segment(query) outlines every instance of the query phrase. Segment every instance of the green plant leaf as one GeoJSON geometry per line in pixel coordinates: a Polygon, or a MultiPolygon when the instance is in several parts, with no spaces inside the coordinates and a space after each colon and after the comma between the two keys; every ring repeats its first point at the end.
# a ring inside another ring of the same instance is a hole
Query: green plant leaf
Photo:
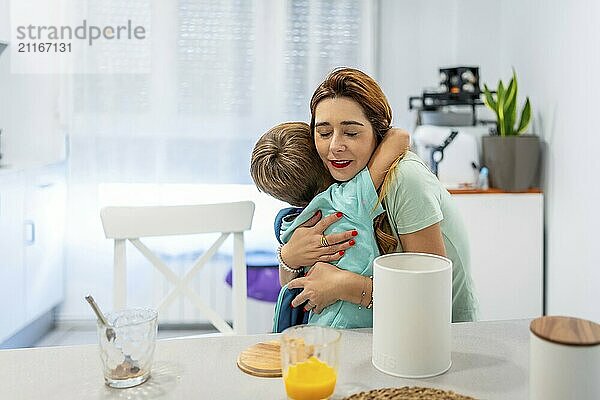
{"type": "Polygon", "coordinates": [[[504,86],[502,81],[500,80],[498,84],[497,96],[498,110],[498,120],[497,124],[499,129],[499,136],[506,136],[505,127],[505,113],[504,109],[505,101],[505,91],[504,86]]]}
{"type": "Polygon", "coordinates": [[[530,102],[528,97],[527,96],[526,101],[521,114],[521,119],[518,127],[517,134],[519,135],[525,132],[530,122],[531,118],[531,107],[530,102]]]}
{"type": "Polygon", "coordinates": [[[506,93],[505,110],[507,110],[508,109],[512,101],[516,100],[517,90],[517,83],[516,76],[513,75],[513,77],[510,82],[507,91],[506,89],[506,93]]]}
{"type": "Polygon", "coordinates": [[[484,84],[484,104],[495,113],[496,117],[496,124],[497,132],[499,132],[500,131],[498,122],[499,118],[498,111],[498,105],[492,93],[487,86],[487,84],[484,84]]]}
{"type": "Polygon", "coordinates": [[[497,95],[500,96],[504,97],[505,93],[505,89],[502,80],[499,80],[498,83],[497,95]]]}
{"type": "Polygon", "coordinates": [[[504,106],[505,130],[505,135],[510,136],[516,134],[515,128],[516,114],[517,113],[516,106],[517,83],[516,78],[513,70],[513,76],[506,91],[506,102],[504,106]]]}
{"type": "Polygon", "coordinates": [[[497,103],[494,99],[492,94],[486,84],[484,84],[484,102],[486,106],[492,110],[497,114],[498,112],[497,107],[497,103]]]}
{"type": "Polygon", "coordinates": [[[515,121],[517,117],[517,103],[515,94],[515,81],[511,80],[507,90],[506,91],[506,102],[504,105],[504,133],[507,137],[515,134],[515,121]]]}
{"type": "Polygon", "coordinates": [[[505,135],[509,136],[516,135],[515,125],[516,115],[516,102],[517,101],[513,100],[505,112],[505,135]]]}

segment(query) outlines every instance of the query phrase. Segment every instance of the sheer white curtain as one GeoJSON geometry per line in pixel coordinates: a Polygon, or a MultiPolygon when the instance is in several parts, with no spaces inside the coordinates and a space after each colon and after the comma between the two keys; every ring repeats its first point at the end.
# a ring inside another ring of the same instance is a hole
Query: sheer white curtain
{"type": "MultiPolygon", "coordinates": [[[[85,5],[88,14],[114,23],[129,19],[147,27],[149,40],[142,44],[123,44],[116,54],[81,60],[99,66],[107,73],[72,75],[64,93],[69,100],[70,163],[67,232],[67,297],[60,317],[66,319],[87,318],[90,314],[81,299],[88,291],[110,306],[112,270],[112,246],[103,236],[98,211],[107,197],[107,188],[120,190],[113,197],[123,200],[124,193],[137,192],[137,202],[160,203],[158,186],[168,191],[169,185],[189,184],[250,184],[249,160],[252,147],[259,135],[277,123],[288,120],[309,120],[309,96],[330,69],[342,65],[358,67],[370,73],[374,72],[375,2],[358,0],[314,1],[181,0],[177,1],[117,0],[99,2],[89,0],[85,5]],[[126,73],[133,68],[148,71],[140,74],[126,73]],[[140,184],[150,185],[147,192],[140,191],[140,184]],[[140,200],[142,192],[149,194],[140,200]]],[[[272,222],[255,220],[259,225],[272,222]]],[[[185,192],[177,200],[185,200],[185,192]]]]}

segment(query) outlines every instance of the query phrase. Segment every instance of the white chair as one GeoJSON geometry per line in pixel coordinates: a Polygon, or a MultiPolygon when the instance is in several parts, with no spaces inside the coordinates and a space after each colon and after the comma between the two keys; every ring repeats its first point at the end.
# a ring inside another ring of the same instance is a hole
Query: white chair
{"type": "Polygon", "coordinates": [[[166,296],[158,307],[159,314],[180,294],[186,295],[200,312],[221,332],[226,333],[245,334],[247,330],[246,303],[247,290],[245,253],[243,232],[251,228],[255,206],[250,200],[241,202],[200,205],[133,207],[107,207],[102,209],[100,213],[105,235],[109,239],[114,239],[114,258],[113,305],[115,310],[126,307],[126,241],[129,240],[174,286],[173,290],[166,296]],[[191,280],[200,269],[216,252],[230,234],[233,234],[233,328],[215,311],[207,305],[188,285],[191,280]],[[202,233],[221,233],[221,235],[204,254],[200,255],[190,270],[181,279],[139,239],[143,237],[198,234],[202,233]]]}

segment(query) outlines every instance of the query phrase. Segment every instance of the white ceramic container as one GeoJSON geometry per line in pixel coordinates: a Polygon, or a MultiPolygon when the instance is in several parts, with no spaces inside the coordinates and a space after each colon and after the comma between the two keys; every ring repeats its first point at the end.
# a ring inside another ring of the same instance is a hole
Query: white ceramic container
{"type": "Polygon", "coordinates": [[[408,378],[423,378],[438,375],[447,371],[451,365],[451,339],[452,291],[452,263],[449,259],[435,255],[416,253],[396,253],[377,257],[374,262],[373,289],[373,352],[372,363],[378,369],[390,375],[408,378]]]}
{"type": "Polygon", "coordinates": [[[530,326],[530,400],[561,400],[566,399],[589,400],[600,400],[600,325],[591,321],[576,318],[555,316],[546,316],[535,319],[530,326]]]}

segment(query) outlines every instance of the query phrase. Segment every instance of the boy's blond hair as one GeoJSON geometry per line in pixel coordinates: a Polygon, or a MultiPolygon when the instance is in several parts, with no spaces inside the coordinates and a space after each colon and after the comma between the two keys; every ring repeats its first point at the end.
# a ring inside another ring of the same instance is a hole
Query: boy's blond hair
{"type": "Polygon", "coordinates": [[[278,199],[286,202],[294,206],[304,207],[319,193],[324,190],[333,182],[331,177],[318,154],[314,145],[309,125],[302,122],[290,122],[277,125],[264,134],[256,143],[252,153],[250,170],[252,178],[259,190],[265,192],[278,199]]]}

